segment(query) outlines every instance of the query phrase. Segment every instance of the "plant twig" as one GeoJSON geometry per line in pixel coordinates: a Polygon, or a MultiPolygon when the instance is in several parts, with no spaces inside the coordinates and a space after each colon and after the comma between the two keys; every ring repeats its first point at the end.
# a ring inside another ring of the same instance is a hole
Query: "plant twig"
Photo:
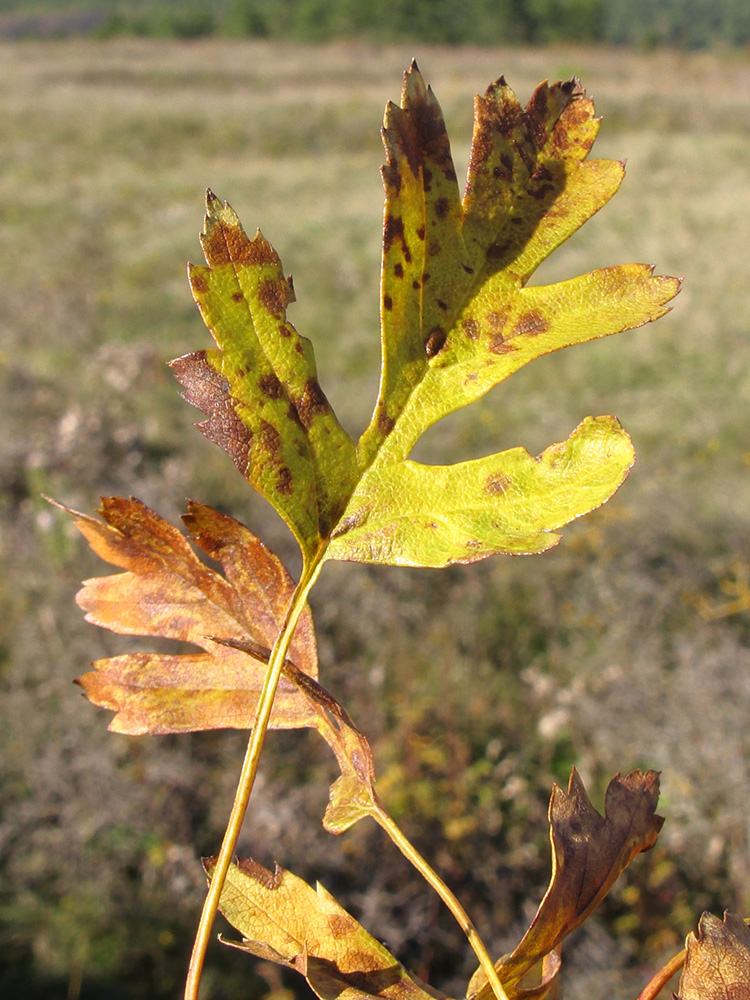
{"type": "Polygon", "coordinates": [[[403,832],[378,801],[372,816],[403,854],[415,867],[444,902],[464,932],[485,974],[497,1000],[508,1000],[507,996],[488,952],[473,922],[455,895],[408,839],[403,832]]]}
{"type": "Polygon", "coordinates": [[[207,949],[225,881],[235,850],[254,784],[278,685],[297,622],[322,565],[322,560],[318,558],[305,568],[293,595],[282,626],[270,656],[258,705],[255,722],[250,736],[237,787],[235,798],[196,932],[184,993],[184,1000],[198,1000],[200,982],[207,949]]]}
{"type": "Polygon", "coordinates": [[[652,978],[639,995],[637,1000],[655,1000],[669,981],[684,965],[686,958],[686,949],[683,949],[665,964],[652,978]]]}

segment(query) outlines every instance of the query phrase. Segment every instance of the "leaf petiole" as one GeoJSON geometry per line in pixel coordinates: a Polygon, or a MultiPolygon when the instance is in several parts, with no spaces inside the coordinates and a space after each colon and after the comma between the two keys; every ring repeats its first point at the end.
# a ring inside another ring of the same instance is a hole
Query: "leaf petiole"
{"type": "Polygon", "coordinates": [[[321,552],[305,567],[293,595],[282,626],[270,656],[258,705],[255,722],[250,736],[238,782],[235,798],[197,928],[184,991],[184,1000],[198,1000],[200,983],[207,949],[227,874],[233,858],[254,784],[277,689],[287,655],[299,617],[305,606],[308,595],[319,574],[323,561],[321,552]]]}
{"type": "Polygon", "coordinates": [[[385,810],[380,803],[376,800],[372,816],[402,853],[414,866],[444,902],[464,932],[485,974],[497,1000],[509,1000],[491,958],[473,922],[455,895],[408,839],[400,828],[385,810]]]}

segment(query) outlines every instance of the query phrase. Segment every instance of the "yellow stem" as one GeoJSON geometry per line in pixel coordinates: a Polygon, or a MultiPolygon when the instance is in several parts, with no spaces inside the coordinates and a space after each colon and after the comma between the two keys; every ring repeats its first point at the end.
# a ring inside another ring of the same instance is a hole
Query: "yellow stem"
{"type": "Polygon", "coordinates": [[[319,558],[305,568],[293,595],[282,626],[270,655],[256,714],[256,719],[249,740],[236,791],[235,798],[196,932],[184,993],[184,1000],[198,1000],[200,983],[206,952],[228,870],[233,857],[255,780],[277,688],[298,619],[304,607],[309,592],[322,566],[322,562],[319,558]]]}
{"type": "Polygon", "coordinates": [[[406,837],[399,827],[377,801],[375,810],[372,815],[403,854],[414,866],[442,899],[464,932],[485,974],[497,1000],[508,1000],[498,974],[486,948],[473,922],[451,890],[406,837]]]}

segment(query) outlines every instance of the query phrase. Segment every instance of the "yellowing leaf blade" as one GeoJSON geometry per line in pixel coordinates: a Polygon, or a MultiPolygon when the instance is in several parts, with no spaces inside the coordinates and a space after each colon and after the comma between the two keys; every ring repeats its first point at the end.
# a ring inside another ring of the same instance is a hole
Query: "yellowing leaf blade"
{"type": "MultiPolygon", "coordinates": [[[[243,861],[230,867],[221,895],[220,910],[230,923],[242,933],[244,940],[233,946],[292,967],[306,976],[311,987],[322,1000],[380,997],[390,1000],[431,1000],[432,996],[422,989],[382,944],[375,939],[319,885],[315,889],[291,873],[278,867],[273,874],[254,861],[243,861]]],[[[215,865],[212,858],[204,862],[210,878],[215,865]]]]}
{"type": "Polygon", "coordinates": [[[618,489],[635,459],[631,441],[614,417],[587,418],[565,442],[552,446],[535,459],[523,448],[451,466],[425,466],[408,460],[373,470],[353,496],[340,528],[334,535],[327,553],[329,558],[404,565],[441,567],[455,563],[469,563],[496,553],[523,554],[543,551],[560,540],[553,530],[604,503],[618,489]]]}

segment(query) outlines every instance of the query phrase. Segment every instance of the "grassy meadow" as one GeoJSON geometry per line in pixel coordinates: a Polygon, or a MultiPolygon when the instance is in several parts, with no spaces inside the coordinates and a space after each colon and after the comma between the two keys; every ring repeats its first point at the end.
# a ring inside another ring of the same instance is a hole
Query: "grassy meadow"
{"type": "MultiPolygon", "coordinates": [[[[418,449],[421,460],[450,462],[522,444],[535,454],[592,414],[615,413],[634,438],[639,461],[619,494],[603,509],[569,528],[559,548],[538,558],[497,559],[443,573],[329,565],[314,597],[323,678],[374,743],[383,799],[467,905],[493,952],[512,946],[543,892],[549,872],[546,808],[550,785],[577,764],[597,804],[611,774],[643,766],[663,770],[664,833],[656,850],[639,860],[568,950],[567,997],[635,997],[652,967],[675,951],[704,908],[750,914],[750,655],[750,611],[708,620],[697,612],[700,597],[716,607],[750,564],[750,56],[573,49],[507,50],[292,45],[218,40],[190,43],[120,40],[7,43],[0,48],[0,264],[4,278],[0,376],[4,403],[0,455],[5,573],[0,584],[0,984],[4,995],[28,998],[170,998],[178,995],[203,891],[198,857],[217,851],[239,767],[245,736],[229,732],[134,740],[106,733],[107,715],[87,704],[70,682],[95,658],[154,645],[108,635],[86,624],[72,601],[80,579],[107,572],[40,493],[92,512],[101,494],[135,495],[174,521],[189,497],[213,504],[246,522],[294,569],[292,537],[219,451],[191,427],[200,414],[182,401],[164,361],[210,343],[189,294],[184,262],[198,261],[205,186],[231,202],[250,232],[260,227],[296,280],[290,318],[314,343],[322,382],[345,426],[359,434],[368,420],[379,380],[378,275],[382,204],[380,123],[385,100],[399,98],[401,73],[415,53],[445,112],[460,175],[465,171],[471,132],[471,97],[502,73],[524,101],[539,80],[580,76],[604,120],[594,155],[628,159],[626,183],[613,201],[545,264],[533,279],[542,283],[625,261],[645,261],[686,280],[673,312],[658,324],[539,359],[469,409],[433,428],[418,449]]],[[[445,913],[368,823],[333,841],[319,826],[334,768],[327,748],[311,733],[273,734],[240,853],[319,879],[414,970],[457,997],[473,969],[469,950],[445,913]]],[[[210,954],[205,999],[249,997],[303,987],[216,945],[210,954]]]]}

